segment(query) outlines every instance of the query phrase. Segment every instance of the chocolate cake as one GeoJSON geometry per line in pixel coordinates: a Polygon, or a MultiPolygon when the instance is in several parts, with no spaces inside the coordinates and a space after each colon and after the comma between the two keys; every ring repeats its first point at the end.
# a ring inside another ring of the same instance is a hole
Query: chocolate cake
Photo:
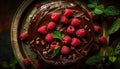
{"type": "Polygon", "coordinates": [[[60,0],[62,1],[57,1],[49,2],[44,4],[35,12],[30,21],[30,24],[28,30],[28,41],[31,49],[35,51],[46,63],[54,65],[67,65],[78,62],[82,62],[83,61],[96,51],[95,48],[95,40],[94,42],[95,34],[93,28],[93,23],[91,18],[88,14],[87,10],[81,7],[81,5],[77,3],[69,1],[64,1],[60,0]]]}

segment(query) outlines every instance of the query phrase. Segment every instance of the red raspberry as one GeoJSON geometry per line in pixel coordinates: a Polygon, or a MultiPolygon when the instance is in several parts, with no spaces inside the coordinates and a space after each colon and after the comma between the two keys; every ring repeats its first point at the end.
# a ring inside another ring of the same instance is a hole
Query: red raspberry
{"type": "Polygon", "coordinates": [[[37,9],[41,7],[41,4],[35,4],[35,6],[37,9]]]}
{"type": "Polygon", "coordinates": [[[92,11],[91,13],[89,10],[88,14],[91,19],[93,19],[92,11]]]}
{"type": "Polygon", "coordinates": [[[53,52],[54,50],[57,44],[58,46],[59,44],[59,42],[55,41],[51,43],[50,48],[50,50],[51,48],[53,52]]]}
{"type": "Polygon", "coordinates": [[[100,26],[95,25],[94,27],[94,31],[97,32],[101,31],[100,30],[100,26]]]}
{"type": "Polygon", "coordinates": [[[76,31],[76,35],[79,37],[81,37],[85,36],[86,32],[85,29],[79,29],[76,31]]]}
{"type": "Polygon", "coordinates": [[[102,36],[98,38],[98,40],[101,44],[105,45],[107,42],[107,40],[105,36],[102,36]]]}
{"type": "Polygon", "coordinates": [[[51,19],[54,21],[58,21],[60,17],[60,14],[58,13],[54,13],[51,15],[51,19]]]}
{"type": "Polygon", "coordinates": [[[61,53],[64,54],[69,54],[70,52],[70,48],[67,46],[63,46],[61,49],[61,53]]]}
{"type": "Polygon", "coordinates": [[[67,35],[63,38],[63,43],[65,44],[69,44],[71,41],[71,37],[67,35]]]}
{"type": "Polygon", "coordinates": [[[77,46],[81,44],[81,41],[77,38],[73,38],[71,44],[73,46],[77,46]]]}
{"type": "Polygon", "coordinates": [[[68,24],[68,18],[66,16],[62,16],[60,22],[64,24],[68,24]]]}
{"type": "Polygon", "coordinates": [[[64,17],[65,15],[67,17],[72,16],[73,12],[73,10],[69,9],[65,9],[64,13],[64,17]]]}
{"type": "Polygon", "coordinates": [[[19,37],[21,41],[22,40],[25,40],[28,36],[28,34],[26,33],[21,33],[19,37]]]}
{"type": "Polygon", "coordinates": [[[31,63],[29,59],[28,58],[24,58],[23,61],[24,65],[29,66],[31,63]]]}
{"type": "Polygon", "coordinates": [[[76,26],[80,25],[81,21],[79,19],[75,18],[73,20],[72,18],[71,24],[72,26],[76,26]]]}
{"type": "Polygon", "coordinates": [[[45,37],[45,40],[48,42],[52,42],[54,39],[52,35],[53,34],[48,33],[45,37]]]}
{"type": "Polygon", "coordinates": [[[56,23],[54,22],[49,22],[47,27],[49,30],[53,30],[56,26],[56,23]]]}
{"type": "Polygon", "coordinates": [[[68,34],[73,34],[75,32],[75,28],[72,26],[68,26],[67,31],[68,34]]]}
{"type": "Polygon", "coordinates": [[[42,34],[47,34],[47,27],[48,26],[44,25],[40,27],[39,27],[37,31],[42,34]]]}

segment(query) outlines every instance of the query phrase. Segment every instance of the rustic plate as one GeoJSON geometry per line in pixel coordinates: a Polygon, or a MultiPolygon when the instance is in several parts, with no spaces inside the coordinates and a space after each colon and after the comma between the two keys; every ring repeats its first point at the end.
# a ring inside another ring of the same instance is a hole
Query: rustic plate
{"type": "MultiPolygon", "coordinates": [[[[14,15],[13,21],[11,25],[11,41],[13,50],[15,55],[18,59],[19,62],[23,69],[25,69],[26,68],[23,63],[24,62],[22,62],[24,58],[26,58],[30,59],[30,60],[32,64],[31,69],[33,69],[37,68],[35,64],[37,60],[34,58],[36,58],[36,54],[30,50],[28,45],[23,43],[19,40],[19,34],[23,32],[26,32],[29,24],[30,23],[29,20],[30,22],[30,17],[33,15],[36,10],[38,10],[33,6],[37,3],[41,3],[39,2],[38,2],[35,0],[24,0],[24,1],[20,6],[16,12],[15,17],[14,15]]],[[[106,36],[106,34],[104,30],[104,33],[103,35],[106,36]]],[[[106,26],[102,29],[105,30],[106,28],[106,26]]]]}

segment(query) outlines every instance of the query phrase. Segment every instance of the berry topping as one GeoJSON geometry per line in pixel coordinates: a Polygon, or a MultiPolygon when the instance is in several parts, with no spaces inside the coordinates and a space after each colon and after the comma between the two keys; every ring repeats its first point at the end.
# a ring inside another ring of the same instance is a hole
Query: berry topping
{"type": "Polygon", "coordinates": [[[95,25],[94,27],[94,31],[97,32],[101,31],[100,30],[100,26],[95,25]]]}
{"type": "Polygon", "coordinates": [[[22,40],[25,40],[28,36],[28,34],[26,33],[21,33],[19,37],[21,41],[22,40]]]}
{"type": "Polygon", "coordinates": [[[63,43],[65,44],[69,44],[71,41],[71,37],[67,35],[63,38],[63,43]]]}
{"type": "Polygon", "coordinates": [[[63,46],[61,49],[61,53],[64,54],[69,54],[70,52],[70,48],[67,46],[63,46]]]}
{"type": "Polygon", "coordinates": [[[45,41],[50,42],[52,42],[54,39],[52,35],[53,34],[48,33],[45,37],[45,41]]]}
{"type": "Polygon", "coordinates": [[[23,59],[23,63],[27,66],[29,66],[31,63],[29,59],[28,58],[24,58],[26,59],[23,59]]]}
{"type": "Polygon", "coordinates": [[[92,12],[88,12],[89,17],[92,19],[93,19],[93,17],[92,12]]]}
{"type": "Polygon", "coordinates": [[[80,45],[81,41],[77,38],[72,38],[71,46],[72,44],[72,46],[76,46],[80,45]]]}
{"type": "Polygon", "coordinates": [[[64,24],[68,24],[68,18],[66,16],[62,16],[60,22],[64,24]]]}
{"type": "Polygon", "coordinates": [[[67,17],[72,16],[73,12],[71,9],[65,9],[64,13],[64,17],[65,16],[67,17]]]}
{"type": "Polygon", "coordinates": [[[47,34],[47,27],[48,26],[44,25],[40,27],[39,27],[37,31],[42,34],[47,34]]]}
{"type": "Polygon", "coordinates": [[[58,21],[60,17],[60,14],[58,13],[54,13],[51,15],[51,19],[54,21],[58,21]]]}
{"type": "Polygon", "coordinates": [[[72,26],[68,26],[67,29],[67,33],[69,34],[73,34],[75,32],[75,28],[72,26]]]}
{"type": "Polygon", "coordinates": [[[105,36],[102,36],[98,38],[98,40],[100,43],[105,45],[107,42],[107,40],[105,36]]]}
{"type": "Polygon", "coordinates": [[[52,30],[56,27],[56,23],[54,22],[49,22],[47,28],[49,29],[47,30],[52,30]]]}
{"type": "Polygon", "coordinates": [[[72,26],[76,26],[80,25],[81,21],[79,19],[75,18],[73,20],[72,18],[71,24],[72,26]]]}
{"type": "Polygon", "coordinates": [[[59,45],[59,42],[55,41],[53,41],[50,46],[50,50],[51,48],[52,50],[53,51],[57,45],[59,45]]]}
{"type": "Polygon", "coordinates": [[[85,36],[86,32],[85,29],[79,29],[76,31],[76,35],[79,37],[81,37],[85,36]]]}
{"type": "Polygon", "coordinates": [[[37,9],[41,7],[41,4],[35,4],[35,6],[37,9]]]}

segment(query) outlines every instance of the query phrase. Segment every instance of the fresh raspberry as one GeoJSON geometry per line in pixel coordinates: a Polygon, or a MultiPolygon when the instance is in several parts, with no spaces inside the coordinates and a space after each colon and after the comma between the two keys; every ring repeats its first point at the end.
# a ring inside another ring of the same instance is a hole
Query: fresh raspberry
{"type": "Polygon", "coordinates": [[[107,42],[107,40],[105,36],[102,36],[98,38],[98,40],[101,44],[105,45],[107,42]]]}
{"type": "Polygon", "coordinates": [[[81,41],[77,38],[72,38],[71,46],[72,45],[73,46],[77,46],[81,44],[81,41]]]}
{"type": "Polygon", "coordinates": [[[26,33],[21,33],[19,37],[21,41],[22,40],[25,40],[28,36],[28,34],[26,33]]]}
{"type": "Polygon", "coordinates": [[[64,54],[69,54],[70,52],[70,48],[67,46],[63,46],[61,49],[61,53],[64,54]]]}
{"type": "Polygon", "coordinates": [[[58,46],[59,44],[59,42],[55,41],[53,41],[50,45],[50,50],[51,48],[53,52],[54,50],[57,44],[58,46]]]}
{"type": "Polygon", "coordinates": [[[100,30],[100,26],[95,25],[94,27],[94,31],[97,32],[101,31],[100,30]]]}
{"type": "Polygon", "coordinates": [[[73,12],[73,10],[69,9],[65,9],[64,14],[63,15],[67,17],[68,17],[72,16],[73,12]]]}
{"type": "Polygon", "coordinates": [[[54,13],[51,15],[51,19],[54,21],[58,21],[60,17],[60,14],[58,13],[54,13]]]}
{"type": "Polygon", "coordinates": [[[68,18],[66,16],[62,16],[60,22],[64,24],[68,24],[68,18]]]}
{"type": "Polygon", "coordinates": [[[52,30],[56,27],[56,23],[54,22],[49,22],[47,28],[49,29],[47,30],[52,30]]]}
{"type": "Polygon", "coordinates": [[[91,19],[93,19],[92,11],[91,13],[89,10],[88,14],[91,19]]]}
{"type": "Polygon", "coordinates": [[[35,4],[35,6],[37,9],[41,7],[41,4],[35,4]]]}
{"type": "Polygon", "coordinates": [[[73,20],[72,18],[71,24],[72,26],[76,26],[80,25],[81,21],[79,19],[75,18],[73,20]]]}
{"type": "Polygon", "coordinates": [[[24,58],[23,61],[24,65],[29,66],[31,63],[29,59],[28,58],[24,58]]]}
{"type": "Polygon", "coordinates": [[[65,44],[69,44],[71,41],[71,37],[67,35],[63,38],[63,43],[65,44]]]}
{"type": "Polygon", "coordinates": [[[67,29],[67,33],[69,34],[73,34],[75,32],[75,28],[72,26],[68,26],[67,29]]]}
{"type": "Polygon", "coordinates": [[[52,42],[54,39],[52,35],[53,34],[48,33],[45,37],[45,40],[48,42],[52,42]]]}
{"type": "Polygon", "coordinates": [[[79,37],[81,37],[85,36],[86,32],[85,29],[79,29],[76,31],[76,35],[79,37]]]}
{"type": "Polygon", "coordinates": [[[37,31],[42,34],[47,34],[47,27],[48,26],[44,25],[40,27],[39,27],[37,31]]]}

